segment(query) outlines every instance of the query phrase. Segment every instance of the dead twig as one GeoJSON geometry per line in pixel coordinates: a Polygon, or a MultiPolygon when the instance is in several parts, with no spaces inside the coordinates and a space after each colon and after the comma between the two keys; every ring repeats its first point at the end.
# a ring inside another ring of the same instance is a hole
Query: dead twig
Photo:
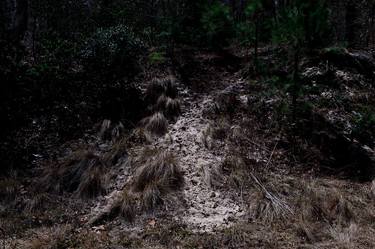
{"type": "Polygon", "coordinates": [[[277,136],[277,140],[274,146],[270,156],[265,167],[266,169],[266,171],[269,167],[269,165],[275,152],[275,151],[280,140],[279,138],[280,134],[280,132],[277,136]]]}
{"type": "Polygon", "coordinates": [[[4,239],[0,240],[2,243],[2,248],[5,249],[5,237],[6,235],[5,230],[0,227],[0,233],[3,235],[4,239]]]}
{"type": "Polygon", "coordinates": [[[294,212],[290,206],[283,200],[282,200],[277,196],[266,189],[266,188],[252,172],[250,172],[250,175],[251,177],[258,186],[260,189],[264,194],[266,199],[268,199],[271,203],[276,213],[282,215],[282,216],[286,216],[286,214],[294,214],[294,212]]]}

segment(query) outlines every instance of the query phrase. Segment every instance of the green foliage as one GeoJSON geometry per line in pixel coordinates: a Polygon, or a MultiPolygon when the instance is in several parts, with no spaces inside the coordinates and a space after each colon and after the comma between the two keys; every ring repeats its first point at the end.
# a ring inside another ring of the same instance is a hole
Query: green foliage
{"type": "Polygon", "coordinates": [[[171,46],[172,43],[180,39],[180,35],[183,28],[181,25],[181,22],[183,17],[178,17],[171,15],[160,18],[159,30],[155,37],[158,42],[159,47],[160,46],[165,47],[171,46]]]}
{"type": "Polygon", "coordinates": [[[252,22],[241,22],[236,24],[236,35],[238,38],[239,43],[242,45],[252,45],[255,39],[254,32],[255,34],[255,24],[252,22]]]}
{"type": "Polygon", "coordinates": [[[280,90],[285,93],[292,94],[296,94],[296,97],[304,96],[302,95],[305,93],[305,89],[301,87],[297,87],[299,88],[295,89],[295,84],[294,80],[290,77],[284,78],[276,76],[272,76],[266,80],[266,83],[268,83],[270,87],[280,90]]]}
{"type": "Polygon", "coordinates": [[[30,79],[38,80],[42,80],[48,76],[55,75],[53,76],[59,77],[59,76],[56,72],[58,71],[58,67],[56,65],[52,65],[47,63],[40,63],[28,68],[25,73],[26,76],[30,77],[30,79]]]}
{"type": "Polygon", "coordinates": [[[229,7],[223,3],[219,2],[220,1],[216,1],[211,4],[206,6],[202,16],[201,21],[203,29],[206,34],[207,41],[210,46],[215,47],[224,46],[228,44],[233,37],[234,33],[234,26],[232,16],[231,16],[229,7]]]}
{"type": "Polygon", "coordinates": [[[361,110],[354,119],[354,124],[353,135],[357,138],[362,142],[367,143],[373,143],[373,138],[375,135],[375,112],[372,108],[368,107],[362,107],[361,110]]]}
{"type": "Polygon", "coordinates": [[[120,25],[114,27],[104,28],[100,28],[87,40],[85,48],[81,51],[81,56],[89,70],[93,70],[97,73],[101,73],[111,78],[111,76],[120,78],[126,76],[132,75],[136,70],[139,56],[141,56],[143,44],[126,26],[120,25]]]}
{"type": "Polygon", "coordinates": [[[294,46],[302,42],[303,38],[304,38],[305,32],[303,24],[303,14],[300,9],[295,6],[287,9],[282,12],[280,19],[274,21],[273,25],[272,36],[274,43],[286,43],[294,45],[294,46]]]}
{"type": "Polygon", "coordinates": [[[300,60],[306,49],[312,48],[322,43],[322,41],[328,26],[328,12],[325,4],[325,0],[313,1],[295,0],[292,1],[284,8],[273,22],[272,27],[272,38],[274,43],[281,45],[286,45],[291,56],[288,63],[292,71],[290,71],[285,86],[288,92],[290,92],[292,111],[292,123],[296,123],[297,115],[301,115],[302,104],[298,102],[299,97],[304,94],[306,89],[301,85],[299,74],[300,60]]]}
{"type": "Polygon", "coordinates": [[[325,53],[335,55],[342,55],[346,53],[346,49],[345,47],[347,46],[343,45],[341,46],[337,46],[324,48],[323,51],[325,53]]]}
{"type": "Polygon", "coordinates": [[[256,27],[258,21],[259,23],[260,16],[259,18],[260,13],[264,10],[263,7],[262,0],[253,0],[255,1],[250,1],[246,6],[244,10],[244,20],[240,22],[236,23],[236,29],[237,35],[236,33],[237,38],[240,42],[240,44],[249,45],[254,43],[256,39],[256,27]]]}
{"type": "Polygon", "coordinates": [[[279,43],[285,43],[297,46],[304,44],[311,46],[318,45],[322,43],[329,27],[328,22],[328,10],[326,6],[325,0],[313,1],[308,1],[296,0],[280,12],[280,16],[273,21],[272,37],[274,42],[279,43]]]}
{"type": "Polygon", "coordinates": [[[149,58],[149,60],[151,64],[160,64],[165,62],[166,60],[165,53],[163,52],[153,51],[155,52],[150,53],[149,58]]]}
{"type": "Polygon", "coordinates": [[[249,2],[245,8],[244,13],[246,17],[250,17],[255,15],[258,11],[263,9],[263,5],[262,0],[253,0],[249,2]]]}

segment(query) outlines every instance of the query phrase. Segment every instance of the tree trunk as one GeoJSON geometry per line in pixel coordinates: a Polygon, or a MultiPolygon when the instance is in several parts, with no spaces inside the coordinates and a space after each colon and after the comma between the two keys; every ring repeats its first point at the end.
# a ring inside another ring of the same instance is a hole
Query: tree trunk
{"type": "Polygon", "coordinates": [[[26,31],[27,31],[28,22],[29,0],[3,0],[0,6],[1,25],[2,25],[1,29],[7,34],[10,39],[16,42],[20,42],[24,37],[26,31]]]}
{"type": "Polygon", "coordinates": [[[259,36],[259,17],[256,17],[255,26],[255,34],[254,51],[254,67],[256,72],[258,72],[258,58],[259,36]]]}

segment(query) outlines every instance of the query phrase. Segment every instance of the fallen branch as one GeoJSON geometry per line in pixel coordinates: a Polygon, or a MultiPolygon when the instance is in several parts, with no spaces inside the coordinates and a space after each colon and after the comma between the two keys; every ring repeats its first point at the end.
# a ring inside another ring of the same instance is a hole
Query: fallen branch
{"type": "Polygon", "coordinates": [[[254,181],[258,186],[265,196],[271,203],[273,207],[273,208],[277,214],[282,214],[280,215],[285,216],[284,213],[288,213],[292,215],[294,214],[294,212],[290,206],[284,201],[282,200],[274,194],[267,190],[266,188],[253,173],[250,172],[250,175],[254,181]]]}

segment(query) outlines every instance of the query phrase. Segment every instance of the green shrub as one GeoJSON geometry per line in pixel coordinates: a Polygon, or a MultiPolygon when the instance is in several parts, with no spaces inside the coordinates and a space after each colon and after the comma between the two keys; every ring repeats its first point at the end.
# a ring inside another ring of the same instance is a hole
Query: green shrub
{"type": "Polygon", "coordinates": [[[218,1],[215,1],[213,4],[207,5],[202,15],[201,21],[204,32],[205,32],[208,45],[215,48],[223,46],[228,45],[230,40],[232,39],[235,32],[234,27],[232,16],[231,16],[229,7],[225,4],[218,1]]]}
{"type": "Polygon", "coordinates": [[[156,51],[149,53],[149,57],[148,57],[151,64],[160,64],[165,62],[166,61],[166,57],[164,56],[166,56],[165,52],[161,52],[156,51]]]}
{"type": "Polygon", "coordinates": [[[353,136],[355,137],[360,141],[364,143],[373,143],[373,139],[375,134],[375,112],[368,107],[363,107],[362,109],[357,115],[354,119],[354,120],[353,136]]]}
{"type": "Polygon", "coordinates": [[[301,43],[305,35],[305,30],[303,24],[303,15],[302,10],[295,6],[285,9],[281,14],[280,20],[275,20],[273,24],[272,35],[273,41],[277,43],[284,43],[291,44],[295,46],[297,43],[301,43]]]}
{"type": "Polygon", "coordinates": [[[263,15],[264,9],[262,4],[262,0],[256,0],[254,1],[250,1],[246,6],[243,12],[243,20],[237,23],[236,24],[236,38],[239,40],[240,44],[247,45],[254,45],[254,44],[258,38],[258,32],[261,25],[266,26],[263,19],[264,19],[263,15]]]}
{"type": "Polygon", "coordinates": [[[280,16],[273,21],[272,37],[275,42],[282,43],[294,44],[298,43],[311,47],[322,45],[329,29],[328,18],[328,9],[326,6],[326,1],[324,0],[313,1],[295,0],[287,7],[280,12],[280,16]]]}
{"type": "Polygon", "coordinates": [[[81,54],[87,70],[91,71],[104,76],[107,78],[121,78],[126,76],[130,77],[137,71],[138,65],[138,59],[142,52],[143,44],[134,34],[134,33],[125,26],[120,25],[115,27],[105,28],[100,28],[86,41],[86,45],[81,54]]]}

